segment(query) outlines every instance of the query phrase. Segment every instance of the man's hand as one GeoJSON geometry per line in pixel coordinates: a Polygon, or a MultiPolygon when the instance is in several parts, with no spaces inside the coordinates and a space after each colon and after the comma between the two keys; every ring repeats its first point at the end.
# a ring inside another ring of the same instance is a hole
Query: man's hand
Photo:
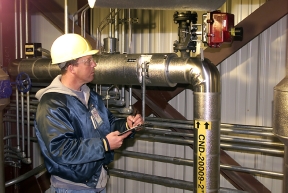
{"type": "Polygon", "coordinates": [[[127,117],[127,123],[130,129],[134,127],[144,123],[141,114],[137,114],[134,116],[131,115],[127,117]]]}
{"type": "Polygon", "coordinates": [[[110,150],[114,150],[120,148],[122,146],[123,140],[131,134],[131,132],[128,132],[120,136],[117,136],[121,133],[118,131],[113,132],[109,133],[106,137],[109,143],[110,149],[110,150]]]}

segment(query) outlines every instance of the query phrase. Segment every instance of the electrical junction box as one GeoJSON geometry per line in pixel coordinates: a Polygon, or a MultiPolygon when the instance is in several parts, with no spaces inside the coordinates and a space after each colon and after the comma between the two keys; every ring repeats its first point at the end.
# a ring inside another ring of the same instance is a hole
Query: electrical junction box
{"type": "Polygon", "coordinates": [[[229,13],[222,13],[219,11],[213,11],[215,12],[210,12],[206,14],[203,14],[202,35],[202,39],[203,43],[205,43],[210,47],[220,47],[221,44],[225,42],[232,42],[234,36],[242,36],[243,34],[243,29],[241,28],[234,28],[234,15],[229,13]]]}

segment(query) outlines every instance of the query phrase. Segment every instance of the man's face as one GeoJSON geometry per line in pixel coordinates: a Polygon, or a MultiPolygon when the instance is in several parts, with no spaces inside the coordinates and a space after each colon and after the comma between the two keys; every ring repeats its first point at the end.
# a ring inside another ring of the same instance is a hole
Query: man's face
{"type": "Polygon", "coordinates": [[[83,84],[90,82],[94,79],[94,72],[96,65],[96,64],[93,59],[91,55],[87,56],[85,56],[78,59],[78,64],[77,66],[73,66],[75,71],[75,76],[77,77],[78,81],[83,82],[83,84]]]}

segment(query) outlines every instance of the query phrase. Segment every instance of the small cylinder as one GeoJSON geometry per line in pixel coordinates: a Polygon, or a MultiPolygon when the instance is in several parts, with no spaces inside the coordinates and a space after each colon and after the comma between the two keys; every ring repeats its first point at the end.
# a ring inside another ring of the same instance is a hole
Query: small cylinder
{"type": "Polygon", "coordinates": [[[104,38],[104,53],[116,53],[118,49],[118,44],[119,42],[117,38],[113,38],[107,37],[109,38],[104,38]]]}

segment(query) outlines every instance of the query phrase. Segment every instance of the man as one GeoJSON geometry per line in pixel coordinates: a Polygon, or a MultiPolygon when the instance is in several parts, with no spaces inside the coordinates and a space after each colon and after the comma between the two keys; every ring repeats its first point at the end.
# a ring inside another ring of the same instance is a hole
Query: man
{"type": "Polygon", "coordinates": [[[109,176],[107,166],[113,159],[114,155],[113,150],[121,147],[123,140],[131,134],[131,132],[118,136],[120,132],[127,130],[143,123],[142,115],[130,116],[125,119],[118,119],[113,116],[105,106],[100,95],[89,89],[89,87],[85,84],[93,80],[95,67],[97,66],[92,56],[98,52],[97,50],[92,50],[90,45],[82,36],[75,34],[64,34],[55,40],[51,48],[52,64],[58,64],[61,69],[61,74],[56,77],[48,87],[40,90],[36,93],[36,98],[39,99],[35,122],[35,130],[48,172],[51,173],[51,192],[84,193],[106,192],[106,184],[109,176]]]}

